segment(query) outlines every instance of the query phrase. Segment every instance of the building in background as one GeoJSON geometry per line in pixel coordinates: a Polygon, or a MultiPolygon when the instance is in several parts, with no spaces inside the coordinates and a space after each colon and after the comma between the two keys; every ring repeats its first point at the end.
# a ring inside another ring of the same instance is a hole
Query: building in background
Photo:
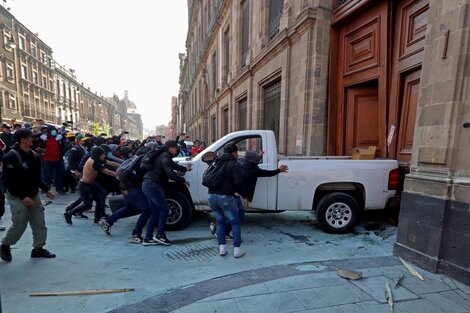
{"type": "Polygon", "coordinates": [[[0,117],[2,122],[10,123],[13,119],[20,123],[26,122],[38,124],[42,123],[57,125],[68,122],[72,130],[99,133],[103,132],[109,135],[119,134],[124,130],[129,130],[129,138],[143,138],[143,126],[141,117],[137,110],[136,104],[128,100],[126,90],[123,102],[115,95],[111,97],[104,97],[86,87],[78,81],[75,70],[69,68],[56,62],[53,57],[52,49],[11,14],[4,6],[0,6],[0,29],[2,40],[0,47],[0,117]]]}
{"type": "Polygon", "coordinates": [[[128,131],[131,138],[137,138],[141,139],[143,136],[143,124],[142,120],[135,103],[129,99],[128,91],[126,89],[124,93],[124,98],[120,102],[121,114],[126,117],[124,120],[123,130],[128,131]]]}
{"type": "Polygon", "coordinates": [[[338,0],[334,1],[324,0],[188,0],[189,27],[186,42],[186,54],[180,54],[180,84],[177,126],[187,128],[187,132],[211,143],[228,132],[246,129],[272,129],[277,136],[280,155],[328,155],[349,156],[353,148],[376,146],[376,157],[396,159],[400,164],[402,198],[398,236],[394,252],[431,271],[443,272],[470,284],[470,230],[468,226],[470,197],[470,127],[461,127],[470,125],[470,54],[470,0],[338,0]]]}
{"type": "Polygon", "coordinates": [[[279,144],[279,154],[320,155],[326,152],[326,127],[328,62],[331,1],[289,1],[275,0],[249,1],[215,0],[188,1],[189,27],[186,43],[187,56],[180,56],[181,77],[179,112],[182,116],[181,124],[185,125],[188,134],[209,144],[231,131],[250,129],[273,129],[279,144]]]}

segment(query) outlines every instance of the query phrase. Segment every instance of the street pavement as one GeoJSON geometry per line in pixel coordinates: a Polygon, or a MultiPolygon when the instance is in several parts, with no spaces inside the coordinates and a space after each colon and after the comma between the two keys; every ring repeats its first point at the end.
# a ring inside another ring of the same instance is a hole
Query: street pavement
{"type": "MultiPolygon", "coordinates": [[[[235,260],[231,246],[227,257],[219,257],[217,243],[209,232],[208,226],[211,219],[208,214],[198,213],[188,229],[167,233],[173,246],[145,246],[128,243],[127,238],[135,224],[137,217],[120,220],[112,227],[110,237],[97,226],[92,224],[92,213],[89,220],[75,219],[72,226],[65,224],[61,213],[66,205],[75,195],[57,196],[46,208],[46,223],[48,227],[48,249],[58,256],[54,259],[31,259],[31,232],[29,228],[18,243],[12,247],[13,261],[9,263],[0,262],[0,288],[2,313],[101,312],[127,313],[132,312],[176,312],[180,313],[211,312],[312,312],[319,313],[392,312],[385,295],[385,284],[390,283],[393,302],[393,312],[455,312],[470,313],[470,288],[444,275],[433,274],[413,266],[424,278],[424,282],[413,276],[391,252],[396,236],[396,228],[383,222],[368,222],[356,228],[354,233],[342,235],[327,234],[318,229],[312,212],[286,212],[279,214],[248,214],[242,230],[244,257],[235,260]],[[31,297],[30,293],[117,289],[132,288],[133,291],[111,294],[45,297],[31,297]],[[337,276],[337,268],[362,272],[362,279],[350,280],[337,276]],[[403,275],[395,289],[391,283],[403,275]]],[[[10,225],[9,207],[3,219],[6,226],[10,225]]]]}

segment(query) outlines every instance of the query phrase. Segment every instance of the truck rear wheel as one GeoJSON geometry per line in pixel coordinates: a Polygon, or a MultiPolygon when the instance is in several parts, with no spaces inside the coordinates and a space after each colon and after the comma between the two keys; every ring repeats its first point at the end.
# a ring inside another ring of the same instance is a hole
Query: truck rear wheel
{"type": "Polygon", "coordinates": [[[356,200],[352,197],[344,193],[339,192],[335,192],[326,195],[319,201],[316,212],[317,220],[321,229],[329,233],[338,233],[338,234],[350,232],[354,227],[358,220],[359,210],[359,206],[356,200]]]}
{"type": "Polygon", "coordinates": [[[165,194],[169,208],[169,211],[166,224],[166,229],[171,230],[179,230],[184,228],[189,225],[192,217],[192,207],[190,202],[186,195],[180,191],[176,190],[167,190],[165,194]]]}

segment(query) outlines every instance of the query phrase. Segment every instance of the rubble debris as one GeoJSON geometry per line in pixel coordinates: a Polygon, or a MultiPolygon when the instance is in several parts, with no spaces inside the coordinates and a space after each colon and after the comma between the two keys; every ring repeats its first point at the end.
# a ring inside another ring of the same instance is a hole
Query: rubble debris
{"type": "Polygon", "coordinates": [[[362,272],[348,270],[342,269],[338,269],[336,272],[338,276],[351,280],[357,280],[362,278],[362,272]]]}
{"type": "Polygon", "coordinates": [[[393,312],[393,307],[394,303],[393,301],[392,292],[390,288],[389,282],[387,281],[385,285],[385,298],[387,301],[389,305],[392,312],[393,312]]]}
{"type": "Polygon", "coordinates": [[[397,288],[397,287],[400,283],[403,278],[404,278],[404,274],[400,274],[398,277],[393,280],[392,285],[392,286],[394,289],[397,288]]]}
{"type": "Polygon", "coordinates": [[[66,296],[85,295],[106,294],[114,293],[118,293],[134,291],[134,288],[124,288],[122,289],[112,289],[90,290],[74,291],[60,292],[47,292],[31,293],[30,296],[66,296]]]}
{"type": "Polygon", "coordinates": [[[423,281],[424,281],[424,279],[420,273],[416,271],[413,267],[401,258],[399,258],[400,260],[410,273],[414,276],[418,278],[423,281]]]}

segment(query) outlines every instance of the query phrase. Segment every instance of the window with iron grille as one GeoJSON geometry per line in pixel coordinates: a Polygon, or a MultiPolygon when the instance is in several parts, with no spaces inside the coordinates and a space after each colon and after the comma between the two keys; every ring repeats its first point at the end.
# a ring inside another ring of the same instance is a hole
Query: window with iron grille
{"type": "Polygon", "coordinates": [[[211,118],[211,141],[212,143],[216,141],[217,139],[217,130],[216,115],[213,115],[211,118]]]}
{"type": "Polygon", "coordinates": [[[238,130],[246,130],[247,128],[247,98],[241,99],[243,100],[238,101],[238,130]]]}
{"type": "Polygon", "coordinates": [[[225,51],[224,56],[224,72],[225,82],[229,83],[229,75],[228,75],[230,71],[230,28],[228,27],[226,31],[224,33],[224,47],[225,51]]]}
{"type": "Polygon", "coordinates": [[[270,83],[263,88],[263,100],[264,105],[263,124],[263,129],[273,130],[277,141],[279,142],[280,111],[281,93],[281,82],[280,77],[274,81],[270,83]]]}
{"type": "Polygon", "coordinates": [[[283,9],[284,1],[282,0],[270,0],[269,3],[269,38],[270,40],[274,38],[279,32],[280,21],[283,13],[283,9]]]}
{"type": "Polygon", "coordinates": [[[217,55],[215,50],[212,56],[212,87],[213,95],[214,97],[216,92],[217,76],[217,55]]]}
{"type": "Polygon", "coordinates": [[[228,107],[227,107],[222,110],[222,132],[223,130],[222,136],[228,134],[229,130],[229,111],[228,107]]]}
{"type": "Polygon", "coordinates": [[[242,61],[241,63],[244,67],[247,63],[248,48],[249,38],[249,0],[245,0],[242,4],[242,40],[241,47],[242,45],[241,57],[242,61]]]}

